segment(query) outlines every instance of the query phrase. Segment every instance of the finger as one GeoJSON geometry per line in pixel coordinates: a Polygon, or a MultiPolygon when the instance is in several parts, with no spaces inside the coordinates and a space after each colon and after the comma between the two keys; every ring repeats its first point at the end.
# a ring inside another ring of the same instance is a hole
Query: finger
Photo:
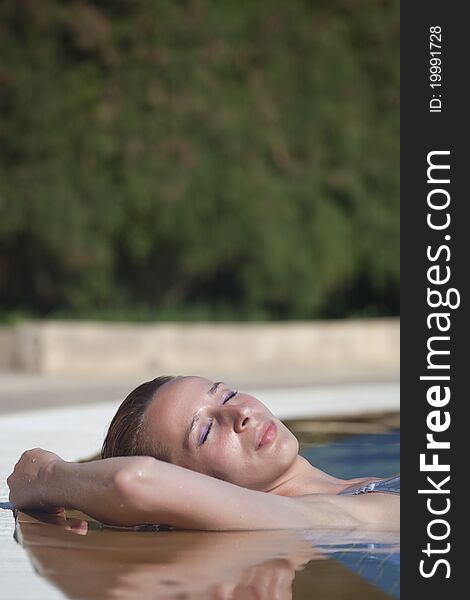
{"type": "Polygon", "coordinates": [[[88,522],[84,520],[76,519],[72,519],[67,522],[68,524],[68,530],[72,532],[73,533],[80,535],[86,535],[88,532],[88,522]]]}

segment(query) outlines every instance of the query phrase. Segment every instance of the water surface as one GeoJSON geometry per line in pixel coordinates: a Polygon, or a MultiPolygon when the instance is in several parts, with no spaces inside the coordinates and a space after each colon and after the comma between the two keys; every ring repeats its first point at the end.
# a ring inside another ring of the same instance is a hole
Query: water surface
{"type": "MultiPolygon", "coordinates": [[[[218,599],[251,600],[310,600],[314,598],[325,600],[372,600],[399,596],[399,540],[397,534],[360,529],[340,531],[288,530],[278,531],[232,532],[156,531],[151,527],[143,531],[122,530],[105,527],[81,513],[69,510],[66,516],[19,513],[16,532],[17,539],[26,549],[37,571],[70,598],[139,600],[143,598],[186,600],[218,599]]],[[[399,471],[399,432],[392,431],[387,433],[352,436],[335,436],[327,443],[319,445],[310,439],[302,441],[302,454],[315,465],[338,477],[387,476],[399,471]]]]}

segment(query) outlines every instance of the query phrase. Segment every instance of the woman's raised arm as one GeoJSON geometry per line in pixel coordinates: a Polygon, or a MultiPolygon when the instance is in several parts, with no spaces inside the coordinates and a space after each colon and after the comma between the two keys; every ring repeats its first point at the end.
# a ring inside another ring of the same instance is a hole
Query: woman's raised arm
{"type": "Polygon", "coordinates": [[[10,500],[15,507],[22,510],[40,510],[55,512],[64,508],[78,509],[106,523],[117,522],[121,514],[121,501],[116,484],[120,473],[132,463],[140,464],[146,457],[119,458],[83,463],[66,462],[54,453],[38,448],[24,452],[7,481],[10,491],[10,500]]]}
{"type": "Polygon", "coordinates": [[[352,527],[360,523],[351,513],[322,495],[306,503],[294,498],[283,497],[247,489],[149,457],[131,457],[113,458],[86,463],[65,462],[55,454],[39,449],[24,452],[8,481],[11,502],[19,509],[55,510],[59,507],[78,509],[102,522],[112,525],[131,526],[144,523],[165,523],[179,528],[213,530],[275,529],[332,526],[352,527]]]}

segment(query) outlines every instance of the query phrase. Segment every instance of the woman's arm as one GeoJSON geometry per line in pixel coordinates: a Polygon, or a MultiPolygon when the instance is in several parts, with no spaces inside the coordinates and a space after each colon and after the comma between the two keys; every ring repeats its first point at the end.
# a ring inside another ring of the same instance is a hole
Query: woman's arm
{"type": "Polygon", "coordinates": [[[73,508],[81,510],[101,520],[100,515],[107,513],[111,519],[115,511],[115,506],[119,499],[115,482],[118,475],[128,463],[140,459],[140,457],[128,459],[123,458],[85,463],[66,462],[57,455],[39,448],[24,452],[7,481],[10,491],[10,501],[20,510],[41,510],[56,512],[64,508],[73,508]]]}
{"type": "Polygon", "coordinates": [[[360,523],[353,515],[328,500],[328,496],[319,496],[305,503],[295,498],[288,498],[250,490],[149,457],[130,457],[114,458],[87,463],[65,462],[56,455],[39,449],[24,453],[8,481],[11,490],[10,499],[18,508],[51,510],[57,507],[74,508],[86,513],[102,522],[113,525],[131,526],[147,522],[164,523],[180,528],[214,530],[277,529],[311,527],[351,527],[360,523]]]}

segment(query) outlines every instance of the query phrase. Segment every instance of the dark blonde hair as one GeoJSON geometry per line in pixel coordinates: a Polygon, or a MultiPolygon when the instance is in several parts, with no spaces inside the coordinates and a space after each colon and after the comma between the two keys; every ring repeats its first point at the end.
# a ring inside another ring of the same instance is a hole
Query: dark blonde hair
{"type": "Polygon", "coordinates": [[[143,434],[144,415],[147,408],[153,399],[159,388],[176,377],[170,376],[161,376],[141,384],[128,395],[119,407],[108,429],[101,451],[101,459],[123,456],[150,456],[169,462],[169,451],[162,446],[157,440],[148,440],[143,434]]]}

